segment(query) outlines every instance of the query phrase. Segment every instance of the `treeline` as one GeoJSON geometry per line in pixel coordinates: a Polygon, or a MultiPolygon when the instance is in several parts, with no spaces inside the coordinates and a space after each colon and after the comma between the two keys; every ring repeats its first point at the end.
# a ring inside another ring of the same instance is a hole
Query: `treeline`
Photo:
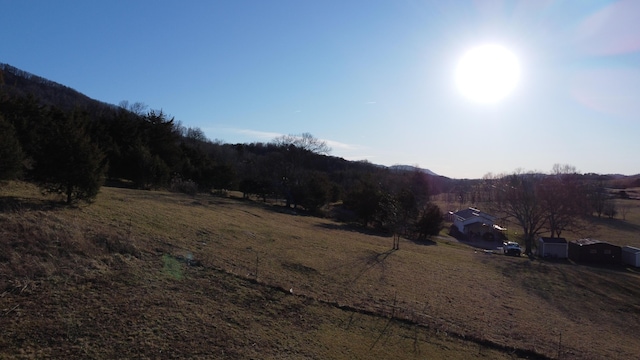
{"type": "MultiPolygon", "coordinates": [[[[617,198],[628,198],[626,192],[612,189],[608,187],[615,182],[608,176],[593,174],[580,174],[574,166],[556,164],[549,174],[519,170],[511,174],[487,175],[482,179],[471,182],[458,183],[454,189],[445,195],[447,202],[471,203],[517,225],[520,230],[526,247],[525,252],[530,253],[535,239],[542,234],[551,237],[560,237],[566,231],[589,236],[590,230],[583,220],[596,216],[612,218],[618,214],[617,198]]],[[[623,212],[628,209],[623,207],[619,210],[623,212]]]]}
{"type": "Polygon", "coordinates": [[[334,213],[339,219],[382,228],[398,234],[425,237],[440,230],[443,221],[439,209],[429,202],[431,195],[447,187],[445,178],[435,177],[419,171],[394,170],[366,162],[353,162],[329,155],[330,151],[326,143],[308,134],[281,136],[268,143],[230,144],[209,140],[200,129],[186,127],[162,111],[148,110],[141,104],[124,102],[117,106],[88,102],[82,94],[74,107],[69,97],[59,106],[54,104],[56,97],[49,95],[58,91],[74,94],[73,90],[17,70],[3,66],[0,94],[0,179],[21,179],[36,183],[47,191],[63,194],[67,203],[93,200],[106,180],[142,189],[168,189],[190,193],[235,190],[241,191],[247,198],[280,200],[287,207],[315,213],[326,211],[328,204],[334,204],[334,213]]]}
{"type": "MultiPolygon", "coordinates": [[[[576,217],[588,214],[612,217],[618,213],[608,187],[624,188],[638,183],[639,177],[616,177],[593,174],[577,174],[573,166],[555,167],[551,174],[523,173],[495,176],[489,175],[477,180],[451,179],[401,167],[394,169],[363,162],[355,162],[332,156],[326,143],[308,134],[281,136],[267,143],[228,144],[208,139],[201,129],[186,127],[162,111],[148,110],[144,104],[123,102],[117,106],[96,101],[72,89],[5,64],[0,64],[0,179],[21,179],[34,182],[47,191],[63,194],[67,203],[84,200],[92,201],[106,180],[142,189],[167,189],[189,193],[236,190],[248,198],[281,201],[285,206],[314,213],[326,212],[329,203],[335,218],[388,230],[397,235],[424,237],[438,232],[443,223],[440,211],[430,200],[434,195],[458,208],[470,203],[492,210],[519,223],[528,243],[538,232],[547,231],[553,236],[559,236],[564,229],[576,228],[576,217]]],[[[620,197],[629,195],[620,189],[620,197]]]]}

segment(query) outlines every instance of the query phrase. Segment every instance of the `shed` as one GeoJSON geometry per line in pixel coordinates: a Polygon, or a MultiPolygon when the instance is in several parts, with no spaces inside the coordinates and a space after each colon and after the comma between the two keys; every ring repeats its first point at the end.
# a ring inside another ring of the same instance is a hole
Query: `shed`
{"type": "Polygon", "coordinates": [[[601,240],[587,238],[569,242],[568,251],[568,255],[570,259],[579,262],[609,264],[616,264],[621,262],[621,247],[601,240]]]}
{"type": "Polygon", "coordinates": [[[640,267],[640,248],[638,248],[630,246],[625,246],[621,248],[622,261],[623,263],[634,266],[635,267],[640,267]]]}
{"type": "Polygon", "coordinates": [[[568,256],[568,244],[565,238],[558,238],[540,237],[538,240],[538,256],[546,258],[551,258],[566,259],[568,256]]]}

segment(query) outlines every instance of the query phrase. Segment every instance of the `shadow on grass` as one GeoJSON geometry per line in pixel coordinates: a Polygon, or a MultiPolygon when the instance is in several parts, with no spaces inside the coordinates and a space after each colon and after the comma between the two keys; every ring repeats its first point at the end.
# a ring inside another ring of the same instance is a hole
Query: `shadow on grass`
{"type": "Polygon", "coordinates": [[[121,201],[127,201],[142,200],[153,201],[192,206],[208,206],[212,205],[216,206],[229,204],[227,200],[238,200],[237,198],[220,196],[213,194],[209,194],[202,192],[194,194],[190,194],[176,191],[168,191],[152,189],[139,189],[135,187],[126,185],[120,186],[109,184],[102,187],[107,188],[118,189],[118,195],[114,199],[121,201]]]}
{"type": "MultiPolygon", "coordinates": [[[[389,238],[394,235],[386,231],[378,230],[363,226],[345,223],[322,223],[315,226],[328,230],[335,230],[342,231],[355,232],[366,235],[382,237],[389,238]]],[[[425,239],[402,237],[402,239],[413,243],[417,245],[430,246],[437,245],[437,242],[429,238],[425,239]]]]}
{"type": "MultiPolygon", "coordinates": [[[[393,249],[389,249],[389,250],[382,252],[371,251],[367,254],[341,264],[329,268],[330,273],[340,269],[349,269],[348,273],[351,275],[346,279],[346,284],[351,285],[356,283],[366,274],[372,272],[376,267],[379,272],[379,279],[383,280],[385,277],[386,266],[385,261],[397,250],[393,249]]],[[[343,289],[347,289],[349,287],[343,287],[343,289]]]]}
{"type": "Polygon", "coordinates": [[[248,198],[230,195],[224,198],[239,202],[247,205],[259,207],[265,210],[271,211],[271,212],[295,216],[317,216],[322,215],[312,212],[314,211],[308,211],[303,209],[287,207],[286,205],[278,204],[271,200],[265,201],[260,199],[248,198]]]}
{"type": "Polygon", "coordinates": [[[397,250],[391,249],[381,253],[373,253],[363,257],[357,262],[364,263],[359,270],[355,272],[354,277],[350,281],[352,284],[357,282],[364,274],[369,272],[372,268],[376,267],[380,267],[381,275],[380,273],[380,278],[383,279],[385,275],[386,266],[385,265],[385,261],[390,255],[397,250]]]}
{"type": "Polygon", "coordinates": [[[483,250],[496,250],[500,247],[503,246],[502,242],[496,241],[473,240],[458,240],[459,244],[463,244],[473,248],[483,250]]]}
{"type": "Polygon", "coordinates": [[[432,246],[437,245],[439,244],[435,241],[431,239],[405,239],[417,245],[426,246],[432,246]]]}
{"type": "Polygon", "coordinates": [[[596,225],[612,228],[616,230],[630,232],[640,232],[640,225],[635,224],[621,219],[614,218],[614,219],[594,217],[590,219],[590,223],[596,225]]]}
{"type": "Polygon", "coordinates": [[[587,317],[596,312],[601,319],[615,319],[621,309],[632,312],[637,299],[640,294],[640,285],[636,280],[636,275],[625,266],[577,263],[570,260],[551,260],[536,258],[531,260],[500,262],[494,262],[502,271],[504,275],[514,280],[513,285],[517,286],[547,302],[570,318],[587,317]]]}
{"type": "Polygon", "coordinates": [[[388,232],[378,230],[367,227],[344,223],[324,223],[315,225],[318,227],[329,230],[337,230],[342,231],[355,232],[367,235],[385,237],[390,237],[393,235],[388,232]]]}
{"type": "Polygon", "coordinates": [[[0,213],[13,212],[22,210],[37,211],[48,211],[60,209],[69,206],[60,200],[46,200],[44,199],[40,200],[10,196],[5,196],[0,198],[0,213]]]}
{"type": "Polygon", "coordinates": [[[473,237],[471,238],[463,234],[458,231],[449,231],[449,235],[458,241],[458,243],[477,249],[484,250],[497,250],[498,248],[503,246],[503,241],[498,239],[490,240],[486,240],[481,237],[473,237]]]}
{"type": "Polygon", "coordinates": [[[110,187],[118,188],[131,189],[137,190],[136,186],[132,181],[128,181],[120,179],[107,179],[104,184],[103,186],[110,187]]]}

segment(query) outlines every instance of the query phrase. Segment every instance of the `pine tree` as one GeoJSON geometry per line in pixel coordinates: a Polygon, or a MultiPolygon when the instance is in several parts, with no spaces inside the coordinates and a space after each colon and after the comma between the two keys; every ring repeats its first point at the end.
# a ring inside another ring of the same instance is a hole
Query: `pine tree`
{"type": "Polygon", "coordinates": [[[67,204],[80,200],[90,201],[95,198],[104,180],[105,167],[104,156],[100,149],[92,143],[86,129],[87,122],[83,114],[77,112],[67,115],[56,109],[51,109],[49,116],[49,122],[44,126],[35,160],[34,175],[37,180],[46,191],[65,195],[67,204]]]}
{"type": "Polygon", "coordinates": [[[17,178],[20,174],[22,169],[22,165],[23,153],[19,142],[16,135],[15,129],[12,124],[7,121],[0,114],[0,180],[4,180],[17,178]]]}

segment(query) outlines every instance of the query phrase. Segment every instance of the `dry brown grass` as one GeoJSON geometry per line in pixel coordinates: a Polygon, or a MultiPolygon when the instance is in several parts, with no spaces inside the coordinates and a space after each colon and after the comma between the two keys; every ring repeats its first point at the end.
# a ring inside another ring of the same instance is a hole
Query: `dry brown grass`
{"type": "Polygon", "coordinates": [[[451,240],[438,240],[434,245],[402,241],[400,251],[389,251],[393,240],[328,220],[291,214],[283,209],[243,200],[104,187],[95,204],[78,208],[54,208],[33,189],[19,183],[0,188],[7,200],[0,216],[3,255],[0,259],[0,322],[6,330],[0,344],[0,356],[44,357],[48,356],[111,357],[328,358],[517,358],[505,348],[521,349],[552,358],[635,358],[640,349],[634,335],[640,333],[640,277],[636,270],[597,268],[488,255],[451,240]]]}

